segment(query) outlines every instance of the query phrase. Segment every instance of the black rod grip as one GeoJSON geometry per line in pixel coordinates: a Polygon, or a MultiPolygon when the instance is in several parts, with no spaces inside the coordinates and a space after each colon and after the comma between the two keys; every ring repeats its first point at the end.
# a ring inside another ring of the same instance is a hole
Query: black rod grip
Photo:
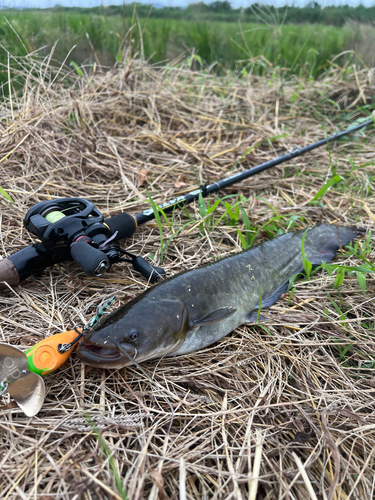
{"type": "Polygon", "coordinates": [[[115,241],[127,238],[135,233],[137,226],[135,218],[131,215],[125,212],[116,215],[110,218],[105,220],[104,222],[110,229],[113,235],[117,230],[118,232],[115,241]]]}
{"type": "Polygon", "coordinates": [[[31,245],[11,255],[9,259],[14,265],[19,276],[19,281],[21,281],[32,275],[40,275],[44,270],[52,265],[66,259],[60,258],[53,258],[51,253],[47,252],[43,244],[39,244],[37,245],[31,245]]]}

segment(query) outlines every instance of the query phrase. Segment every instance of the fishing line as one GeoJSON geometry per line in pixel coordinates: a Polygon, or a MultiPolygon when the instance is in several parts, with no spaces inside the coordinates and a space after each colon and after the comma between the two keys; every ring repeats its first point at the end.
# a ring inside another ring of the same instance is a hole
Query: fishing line
{"type": "MultiPolygon", "coordinates": [[[[165,391],[166,389],[161,385],[158,382],[154,381],[140,365],[135,359],[130,356],[130,355],[121,345],[115,338],[113,342],[120,351],[123,354],[139,369],[150,382],[152,384],[162,390],[165,391]]],[[[173,423],[174,417],[174,411],[172,406],[167,396],[162,396],[168,404],[170,408],[171,412],[171,419],[170,424],[168,428],[168,432],[167,433],[169,434],[173,423]]],[[[136,349],[136,353],[137,355],[137,351],[136,349]]]]}
{"type": "Polygon", "coordinates": [[[69,207],[69,209],[61,209],[56,203],[56,205],[51,207],[51,206],[41,214],[48,222],[53,223],[57,222],[62,219],[66,217],[66,216],[63,212],[68,210],[72,210],[72,208],[78,208],[78,204],[76,207],[69,207]]]}
{"type": "Polygon", "coordinates": [[[48,222],[53,223],[54,223],[66,217],[62,212],[58,211],[53,211],[51,212],[45,216],[45,218],[48,222]]]}
{"type": "MultiPolygon", "coordinates": [[[[72,348],[91,328],[97,324],[103,315],[105,315],[107,310],[112,304],[116,300],[116,296],[112,296],[109,300],[105,301],[106,294],[98,306],[96,306],[96,314],[87,326],[80,322],[76,324],[72,329],[77,333],[77,337],[72,341],[68,343],[59,344],[57,348],[59,353],[62,354],[72,349],[72,348]],[[79,326],[82,326],[82,328],[78,329],[79,326]]],[[[90,304],[86,310],[86,311],[94,304],[90,304]]]]}
{"type": "Polygon", "coordinates": [[[89,328],[83,325],[82,331],[78,329],[78,326],[83,324],[79,323],[73,327],[73,330],[77,333],[77,337],[72,341],[73,342],[60,344],[57,346],[58,353],[62,354],[71,350],[74,345],[83,337],[88,329],[89,328]]]}

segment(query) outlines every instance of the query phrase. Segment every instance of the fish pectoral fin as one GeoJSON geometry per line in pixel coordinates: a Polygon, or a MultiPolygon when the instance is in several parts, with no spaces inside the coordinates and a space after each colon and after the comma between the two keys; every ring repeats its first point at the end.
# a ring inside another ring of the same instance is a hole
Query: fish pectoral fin
{"type": "Polygon", "coordinates": [[[269,307],[275,303],[285,292],[287,292],[289,284],[289,279],[286,281],[273,292],[268,296],[263,299],[262,297],[262,309],[265,308],[269,307]]]}
{"type": "Polygon", "coordinates": [[[191,321],[191,325],[195,327],[206,325],[218,322],[228,318],[234,314],[238,309],[231,307],[224,307],[216,310],[200,318],[191,321]]]}
{"type": "MultiPolygon", "coordinates": [[[[268,296],[262,299],[262,305],[261,303],[262,309],[267,308],[274,304],[287,290],[289,285],[289,279],[280,286],[268,296]]],[[[259,304],[258,307],[250,312],[247,317],[246,320],[247,323],[251,323],[255,322],[258,314],[259,304]]],[[[257,322],[269,320],[268,318],[261,314],[260,314],[257,322]]]]}
{"type": "Polygon", "coordinates": [[[258,310],[253,310],[255,311],[250,312],[246,319],[246,323],[253,323],[258,322],[256,323],[267,321],[270,319],[262,314],[259,314],[258,321],[257,318],[258,314],[258,310]]]}

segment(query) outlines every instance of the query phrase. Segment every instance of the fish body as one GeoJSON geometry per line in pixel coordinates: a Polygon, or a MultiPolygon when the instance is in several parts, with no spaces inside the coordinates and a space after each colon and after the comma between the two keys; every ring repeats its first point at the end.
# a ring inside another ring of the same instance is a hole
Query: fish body
{"type": "MultiPolygon", "coordinates": [[[[303,270],[301,243],[305,230],[285,234],[242,252],[192,270],[180,273],[155,285],[107,316],[87,334],[79,346],[77,354],[86,364],[103,368],[119,368],[128,364],[134,359],[139,362],[164,356],[184,354],[203,348],[219,340],[242,324],[255,321],[259,309],[271,306],[287,289],[290,278],[303,270]]],[[[309,229],[306,233],[304,244],[305,256],[315,266],[321,265],[322,261],[329,262],[340,247],[345,245],[363,231],[359,229],[329,225],[321,225],[309,229]]]]}

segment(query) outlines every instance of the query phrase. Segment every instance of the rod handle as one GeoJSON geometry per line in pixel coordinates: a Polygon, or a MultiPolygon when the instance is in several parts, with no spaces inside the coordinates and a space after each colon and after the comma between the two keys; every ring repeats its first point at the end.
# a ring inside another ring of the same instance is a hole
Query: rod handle
{"type": "Polygon", "coordinates": [[[135,218],[130,214],[123,212],[103,221],[110,229],[112,234],[118,232],[115,241],[127,238],[134,234],[137,228],[137,223],[135,218]]]}
{"type": "Polygon", "coordinates": [[[17,286],[20,282],[20,277],[18,273],[17,269],[14,263],[10,259],[7,258],[0,260],[0,290],[8,288],[7,287],[4,282],[8,283],[12,287],[17,286]]]}

